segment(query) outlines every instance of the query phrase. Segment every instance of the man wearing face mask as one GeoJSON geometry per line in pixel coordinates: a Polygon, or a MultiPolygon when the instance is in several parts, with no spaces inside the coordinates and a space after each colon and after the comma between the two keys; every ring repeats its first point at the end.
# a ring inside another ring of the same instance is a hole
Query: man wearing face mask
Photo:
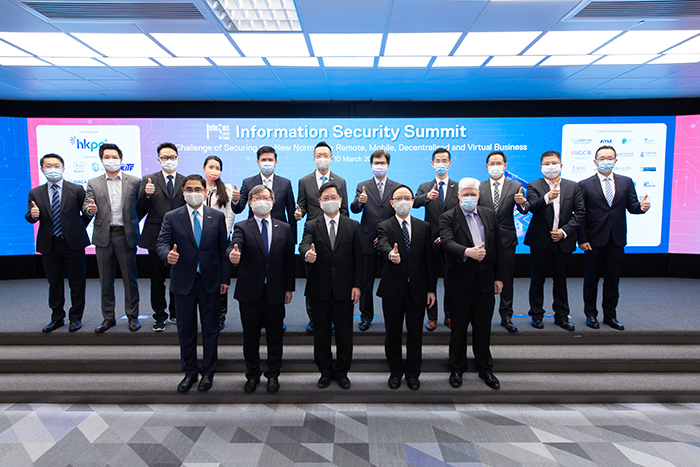
{"type": "Polygon", "coordinates": [[[136,210],[136,206],[139,189],[139,179],[121,171],[123,156],[121,149],[116,144],[104,143],[99,150],[101,159],[107,173],[89,180],[85,199],[82,210],[85,215],[95,217],[92,240],[95,248],[101,291],[101,304],[104,321],[94,330],[98,335],[116,325],[114,280],[118,261],[123,280],[125,297],[124,302],[129,331],[135,332],[141,328],[138,318],[140,301],[137,278],[136,255],[139,238],[139,218],[136,210]]]}
{"type": "MultiPolygon", "coordinates": [[[[433,261],[435,270],[445,272],[445,266],[444,253],[441,245],[440,232],[440,215],[456,207],[459,203],[459,197],[457,191],[457,183],[449,178],[448,171],[451,164],[451,154],[446,148],[439,148],[434,151],[431,164],[436,173],[436,178],[420,185],[416,194],[413,208],[425,207],[425,221],[430,224],[433,244],[433,261]]],[[[426,329],[431,332],[436,329],[438,316],[437,300],[427,309],[428,319],[425,325],[426,329]]],[[[446,295],[443,300],[444,318],[444,323],[447,327],[451,327],[450,312],[446,295]]]]}
{"type": "Polygon", "coordinates": [[[502,292],[505,265],[500,230],[493,209],[477,205],[480,196],[478,179],[464,178],[459,181],[460,205],[440,217],[442,243],[447,259],[447,274],[445,280],[445,288],[452,313],[452,324],[449,348],[449,356],[451,371],[449,382],[454,389],[462,386],[462,375],[467,369],[467,330],[470,322],[472,326],[472,348],[479,377],[492,389],[500,389],[500,382],[492,372],[493,362],[490,350],[491,323],[495,302],[495,295],[502,292]]]}
{"type": "Polygon", "coordinates": [[[33,224],[39,221],[39,227],[36,239],[36,249],[42,256],[42,261],[49,284],[48,304],[52,311],[50,323],[41,330],[45,333],[49,333],[63,326],[65,315],[64,276],[68,278],[71,294],[71,306],[68,314],[69,320],[69,332],[80,330],[85,304],[86,271],[85,248],[90,242],[85,228],[92,219],[81,212],[86,194],[82,186],[74,184],[63,179],[64,161],[58,154],[47,154],[40,159],[40,168],[48,182],[33,189],[28,194],[28,211],[24,219],[33,224]]]}
{"type": "Polygon", "coordinates": [[[156,250],[157,240],[165,214],[170,211],[185,205],[182,189],[185,177],[177,172],[179,159],[177,148],[173,143],[166,142],[159,145],[157,149],[158,160],[163,170],[144,176],[141,181],[137,205],[137,210],[140,218],[146,217],[140,241],[139,246],[148,250],[148,254],[150,270],[151,304],[154,322],[152,327],[154,331],[161,332],[165,330],[167,320],[174,324],[176,320],[176,310],[173,300],[173,293],[169,292],[169,306],[166,300],[166,292],[165,281],[169,271],[167,267],[158,257],[156,250]]]}
{"type": "MultiPolygon", "coordinates": [[[[296,220],[299,221],[307,214],[307,222],[314,219],[323,214],[323,212],[318,200],[320,187],[326,183],[334,183],[337,187],[341,200],[340,215],[349,216],[348,207],[346,184],[344,179],[330,171],[330,166],[333,159],[331,148],[328,144],[322,141],[317,144],[314,150],[314,160],[317,170],[303,177],[299,181],[297,207],[294,214],[296,220]]],[[[313,322],[310,303],[310,300],[307,295],[306,304],[307,312],[309,319],[306,329],[308,333],[313,333],[313,322]]]]}
{"type": "Polygon", "coordinates": [[[365,261],[364,276],[360,304],[361,320],[359,324],[360,331],[368,331],[374,316],[373,292],[377,265],[383,269],[384,258],[376,250],[377,240],[377,225],[382,221],[390,218],[394,215],[394,211],[390,204],[390,195],[398,184],[387,177],[387,173],[390,161],[390,154],[383,150],[378,150],[370,155],[370,163],[374,177],[358,184],[354,201],[350,208],[353,213],[362,213],[361,223],[362,243],[365,261]]]}
{"type": "Polygon", "coordinates": [[[501,233],[506,267],[504,271],[504,287],[500,297],[499,312],[501,316],[501,324],[509,332],[517,332],[517,327],[512,323],[513,307],[513,275],[515,256],[515,252],[518,242],[513,213],[515,208],[522,214],[527,214],[529,210],[529,205],[523,193],[523,188],[521,183],[505,177],[504,172],[507,166],[505,154],[499,151],[493,151],[487,156],[486,165],[490,178],[481,183],[479,205],[490,208],[495,211],[501,233]]]}
{"type": "Polygon", "coordinates": [[[230,264],[227,257],[228,236],[225,213],[204,205],[206,183],[201,176],[196,174],[185,177],[182,190],[186,205],[166,213],[156,246],[159,258],[171,268],[170,288],[174,293],[177,316],[177,329],[180,346],[181,366],[185,374],[176,391],[183,393],[188,391],[201,374],[202,378],[198,388],[199,393],[211,389],[216,368],[220,302],[221,295],[227,292],[230,281],[230,264]],[[201,367],[197,361],[197,307],[198,305],[202,331],[203,360],[201,367]]]}
{"type": "Polygon", "coordinates": [[[247,393],[253,393],[260,381],[261,372],[259,352],[261,329],[265,327],[267,346],[267,368],[265,372],[268,393],[275,393],[280,389],[279,378],[282,357],[283,323],[285,312],[285,305],[291,302],[295,285],[294,264],[294,248],[295,240],[290,225],[271,217],[271,212],[276,201],[274,191],[261,184],[253,187],[248,193],[250,210],[254,217],[235,224],[233,238],[227,250],[227,254],[232,264],[239,268],[237,278],[234,298],[238,300],[244,337],[243,352],[246,365],[246,382],[243,389],[247,393]]]}
{"type": "Polygon", "coordinates": [[[576,246],[576,232],[585,215],[585,204],[577,182],[560,178],[562,164],[560,153],[552,150],[544,152],[541,158],[541,170],[544,177],[528,184],[527,197],[532,215],[531,221],[525,237],[524,243],[530,247],[531,275],[529,294],[531,325],[537,329],[542,329],[545,311],[543,307],[544,295],[544,282],[548,272],[552,271],[553,287],[553,300],[554,324],[568,331],[574,331],[575,327],[569,323],[569,313],[568,294],[566,282],[566,266],[576,246]]]}
{"type": "Polygon", "coordinates": [[[578,229],[578,244],[585,252],[583,296],[586,325],[594,329],[598,329],[597,293],[599,278],[604,277],[602,306],[604,316],[603,323],[617,330],[624,330],[624,326],[617,320],[616,312],[619,296],[619,283],[627,238],[626,210],[632,214],[644,214],[650,209],[650,203],[645,195],[640,202],[632,178],[612,173],[616,162],[616,150],[611,146],[602,146],[596,151],[595,162],[597,173],[593,176],[578,183],[586,206],[585,217],[578,229]]]}
{"type": "Polygon", "coordinates": [[[398,185],[391,195],[391,204],[395,211],[395,216],[378,224],[378,252],[387,259],[376,295],[381,297],[386,329],[385,344],[385,352],[390,369],[388,384],[391,389],[399,389],[404,374],[409,389],[418,390],[420,386],[419,378],[422,360],[422,327],[426,308],[431,306],[435,303],[436,275],[433,259],[433,244],[431,230],[428,223],[410,216],[410,211],[414,203],[412,191],[406,185],[398,185]],[[402,334],[405,319],[407,334],[406,347],[406,359],[402,362],[402,334]]]}
{"type": "Polygon", "coordinates": [[[305,293],[310,302],[314,324],[314,358],[321,375],[317,384],[319,388],[329,387],[331,379],[336,379],[341,388],[349,389],[351,384],[347,374],[351,365],[353,347],[352,343],[353,309],[359,299],[364,270],[360,229],[358,222],[339,214],[343,202],[338,186],[332,182],[328,182],[320,187],[318,202],[323,214],[307,221],[304,228],[304,237],[298,249],[308,265],[308,276],[305,293]],[[335,366],[333,364],[331,348],[332,322],[335,327],[335,339],[337,354],[335,366]]]}

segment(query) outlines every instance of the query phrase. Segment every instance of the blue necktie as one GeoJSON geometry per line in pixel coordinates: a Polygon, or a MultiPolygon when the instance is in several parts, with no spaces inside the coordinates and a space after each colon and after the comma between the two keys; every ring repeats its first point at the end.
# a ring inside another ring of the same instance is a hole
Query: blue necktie
{"type": "Polygon", "coordinates": [[[443,188],[445,183],[442,180],[439,184],[439,194],[441,202],[441,206],[444,206],[444,199],[445,197],[444,188],[443,188]]]}
{"type": "Polygon", "coordinates": [[[410,253],[410,237],[407,226],[407,221],[403,219],[402,226],[403,234],[408,253],[410,253]]]}
{"type": "Polygon", "coordinates": [[[198,216],[198,211],[194,210],[193,213],[194,217],[193,221],[193,225],[195,240],[198,247],[199,247],[201,238],[202,231],[200,222],[198,216]]]}
{"type": "Polygon", "coordinates": [[[322,184],[322,185],[326,183],[327,179],[328,178],[324,175],[320,177],[322,184]]]}
{"type": "Polygon", "coordinates": [[[62,226],[60,216],[60,200],[58,192],[58,185],[55,184],[51,186],[53,191],[52,196],[52,208],[53,230],[53,236],[59,236],[63,234],[62,230],[62,226]]]}
{"type": "Polygon", "coordinates": [[[267,257],[269,252],[268,247],[268,237],[267,222],[266,218],[261,221],[262,227],[262,233],[261,231],[264,248],[265,256],[267,257]]]}
{"type": "Polygon", "coordinates": [[[611,183],[609,178],[605,178],[605,197],[607,202],[609,206],[612,206],[614,195],[613,197],[613,192],[611,183]]]}
{"type": "Polygon", "coordinates": [[[168,177],[167,188],[168,191],[171,207],[172,210],[172,202],[174,189],[173,180],[173,176],[168,174],[167,179],[168,177]]]}

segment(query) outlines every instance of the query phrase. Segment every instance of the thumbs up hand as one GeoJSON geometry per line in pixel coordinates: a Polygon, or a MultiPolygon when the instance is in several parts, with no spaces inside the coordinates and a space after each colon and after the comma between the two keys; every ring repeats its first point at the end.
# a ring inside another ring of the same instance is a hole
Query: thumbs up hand
{"type": "Polygon", "coordinates": [[[514,195],[514,199],[516,204],[521,205],[525,203],[525,197],[523,193],[523,187],[521,186],[518,192],[514,195]]]}
{"type": "Polygon", "coordinates": [[[358,202],[361,203],[366,203],[368,198],[367,199],[366,189],[364,185],[362,188],[362,191],[358,198],[358,202]]]}
{"type": "Polygon", "coordinates": [[[480,262],[484,259],[486,255],[485,244],[483,243],[480,245],[465,249],[464,256],[466,258],[470,258],[480,262]]]}
{"type": "Polygon", "coordinates": [[[297,221],[300,221],[302,218],[303,217],[302,212],[300,208],[297,203],[296,208],[296,209],[294,213],[294,216],[297,221]]]}
{"type": "Polygon", "coordinates": [[[167,261],[169,265],[174,265],[178,262],[179,258],[179,254],[177,252],[177,246],[178,245],[174,244],[172,250],[168,253],[167,257],[167,261]]]}
{"type": "Polygon", "coordinates": [[[306,256],[307,262],[312,264],[316,261],[317,257],[317,253],[316,252],[314,243],[311,244],[311,248],[308,252],[307,250],[306,256]]]}
{"type": "Polygon", "coordinates": [[[151,178],[148,178],[147,185],[146,183],[145,190],[145,194],[149,196],[155,193],[155,185],[152,183],[151,178]]]}
{"type": "Polygon", "coordinates": [[[33,200],[32,202],[32,207],[30,211],[32,218],[37,219],[38,219],[40,215],[40,211],[35,202],[33,200]]]}
{"type": "Polygon", "coordinates": [[[93,198],[92,200],[91,198],[90,203],[88,206],[88,212],[90,215],[94,215],[97,213],[98,209],[97,205],[95,203],[93,198]]]}
{"type": "Polygon", "coordinates": [[[231,198],[233,203],[237,203],[239,201],[240,197],[240,192],[235,184],[234,184],[231,198]]]}
{"type": "Polygon", "coordinates": [[[649,195],[645,194],[640,204],[641,209],[643,212],[647,212],[650,208],[650,201],[647,200],[648,196],[649,195]]]}
{"type": "Polygon", "coordinates": [[[547,196],[548,196],[550,200],[554,200],[555,199],[559,196],[560,192],[560,183],[557,183],[550,191],[547,196]]]}
{"type": "Polygon", "coordinates": [[[399,253],[398,250],[398,244],[396,243],[395,242],[393,250],[389,253],[388,257],[391,262],[395,264],[399,264],[401,262],[401,258],[399,253]]]}
{"type": "Polygon", "coordinates": [[[435,183],[431,190],[427,193],[426,197],[430,200],[434,200],[438,198],[439,196],[439,191],[437,190],[437,186],[435,183]]]}
{"type": "Polygon", "coordinates": [[[234,247],[230,254],[229,258],[232,264],[234,265],[238,265],[240,261],[241,255],[241,254],[238,248],[238,244],[234,244],[234,247]]]}

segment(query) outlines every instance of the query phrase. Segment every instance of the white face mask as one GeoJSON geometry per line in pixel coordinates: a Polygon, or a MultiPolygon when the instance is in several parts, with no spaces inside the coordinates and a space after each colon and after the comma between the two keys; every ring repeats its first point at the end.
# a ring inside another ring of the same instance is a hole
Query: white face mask
{"type": "Polygon", "coordinates": [[[120,170],[121,168],[121,160],[119,159],[103,159],[102,161],[105,168],[108,172],[115,172],[120,170]]]}
{"type": "Polygon", "coordinates": [[[331,159],[329,158],[322,158],[318,157],[320,158],[315,158],[314,160],[316,167],[320,170],[328,170],[331,164],[331,159]]]}
{"type": "Polygon", "coordinates": [[[178,164],[178,160],[169,160],[165,161],[161,161],[162,168],[167,172],[174,172],[177,168],[178,164]]]}
{"type": "Polygon", "coordinates": [[[394,203],[394,208],[397,214],[401,216],[406,216],[410,211],[413,205],[413,201],[399,201],[394,203]]]}
{"type": "Polygon", "coordinates": [[[554,165],[542,166],[541,170],[544,177],[548,179],[553,179],[559,176],[559,175],[561,171],[561,166],[560,164],[556,164],[554,165]]]}
{"type": "Polygon", "coordinates": [[[262,217],[267,215],[271,210],[273,205],[272,201],[258,200],[260,201],[253,201],[250,206],[254,213],[262,217]]]}
{"type": "Polygon", "coordinates": [[[488,166],[488,171],[491,178],[498,179],[503,175],[504,170],[504,166],[496,165],[490,165],[492,166],[488,166]]]}
{"type": "Polygon", "coordinates": [[[203,202],[205,197],[205,193],[188,192],[184,192],[184,198],[186,202],[190,207],[195,208],[199,207],[203,202]]]}
{"type": "Polygon", "coordinates": [[[331,215],[337,212],[340,208],[341,204],[341,200],[331,200],[329,201],[321,201],[320,206],[324,213],[331,215]]]}
{"type": "Polygon", "coordinates": [[[270,175],[274,173],[275,167],[275,162],[267,161],[263,162],[260,162],[260,168],[262,173],[269,176],[270,175]]]}

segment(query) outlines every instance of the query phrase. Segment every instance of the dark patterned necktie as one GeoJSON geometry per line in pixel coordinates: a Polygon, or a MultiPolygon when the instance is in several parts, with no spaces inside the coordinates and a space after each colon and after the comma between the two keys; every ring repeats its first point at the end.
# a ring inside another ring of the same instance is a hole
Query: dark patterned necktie
{"type": "Polygon", "coordinates": [[[262,227],[262,233],[261,231],[264,248],[265,256],[267,257],[269,253],[268,238],[267,221],[268,220],[264,219],[261,221],[262,227]]]}
{"type": "Polygon", "coordinates": [[[444,188],[445,182],[443,181],[442,180],[439,184],[439,190],[438,190],[441,202],[441,206],[444,206],[444,201],[445,197],[444,188]]]}
{"type": "Polygon", "coordinates": [[[500,182],[496,181],[495,183],[494,181],[494,211],[498,211],[498,209],[500,202],[500,192],[499,188],[500,182]]]}
{"type": "Polygon", "coordinates": [[[62,230],[62,226],[60,216],[60,200],[58,192],[58,185],[54,184],[52,187],[52,208],[53,230],[53,236],[59,236],[63,234],[62,230]]]}
{"type": "Polygon", "coordinates": [[[407,221],[403,219],[402,226],[403,234],[407,250],[410,254],[410,237],[409,232],[407,226],[407,221]]]}
{"type": "Polygon", "coordinates": [[[330,231],[329,235],[331,247],[334,250],[336,238],[336,235],[335,220],[330,220],[330,231]]]}

